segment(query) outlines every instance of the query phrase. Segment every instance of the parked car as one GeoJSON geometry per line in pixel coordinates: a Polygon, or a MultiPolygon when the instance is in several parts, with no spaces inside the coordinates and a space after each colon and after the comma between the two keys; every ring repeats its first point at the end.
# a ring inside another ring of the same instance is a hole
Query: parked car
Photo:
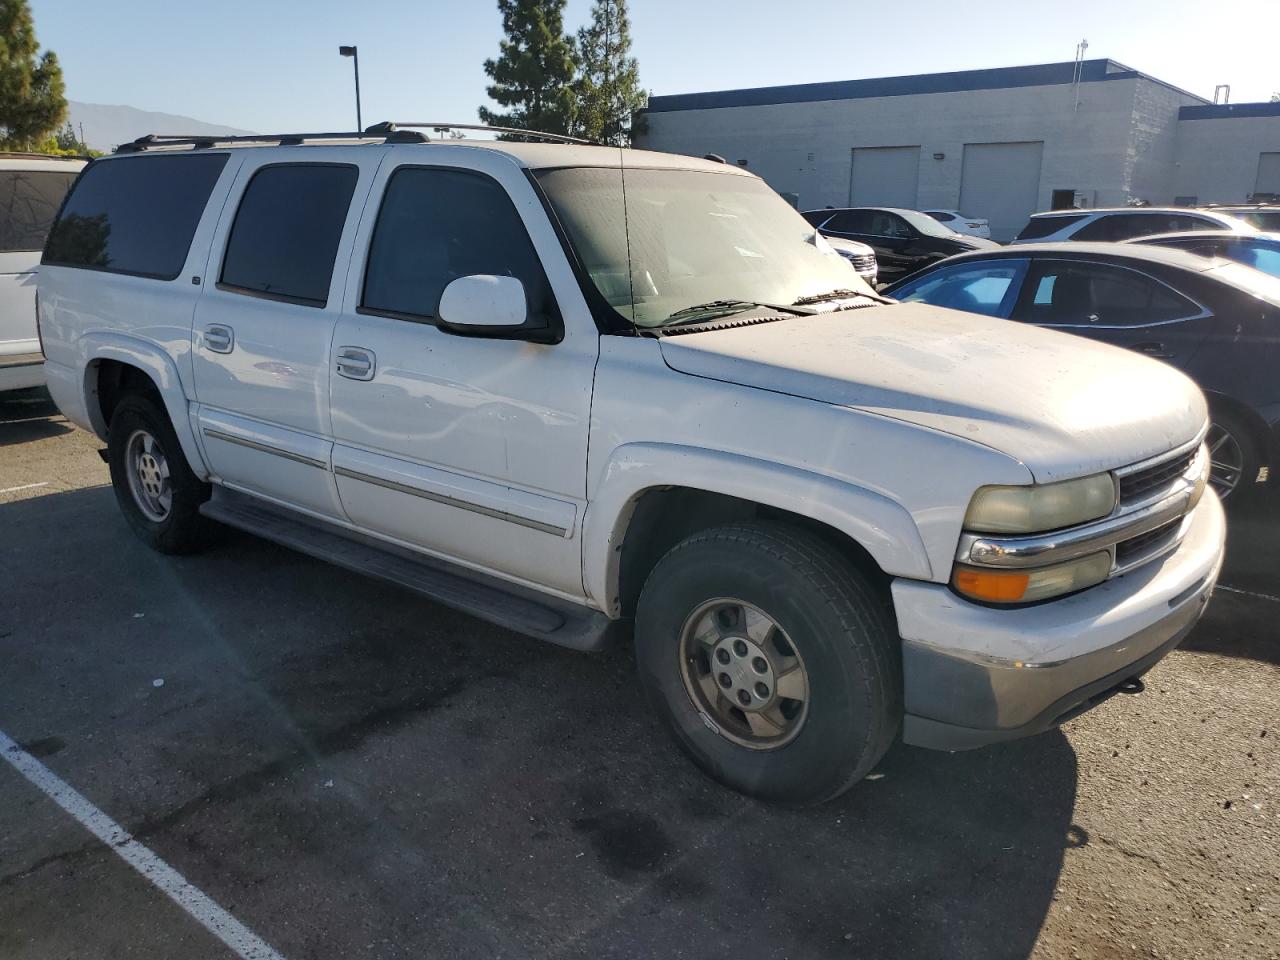
{"type": "Polygon", "coordinates": [[[1213,212],[1229,215],[1241,220],[1262,231],[1275,232],[1280,232],[1280,205],[1272,204],[1248,204],[1246,205],[1214,205],[1204,208],[1213,212]]]}
{"type": "Polygon", "coordinates": [[[953,231],[965,235],[978,237],[984,239],[990,239],[990,227],[988,219],[968,217],[954,209],[933,209],[921,211],[953,231]]]}
{"type": "MultiPolygon", "coordinates": [[[[1213,458],[1210,481],[1223,499],[1265,481],[1280,458],[1280,345],[1280,281],[1236,263],[1213,260],[1161,246],[1080,243],[1028,245],[956,257],[885,291],[885,295],[909,302],[923,302],[1075,333],[1161,359],[1188,374],[1207,394],[1212,420],[1208,442],[1213,458]]],[[[1099,402],[1128,403],[1128,390],[1115,397],[1098,397],[1099,402]]]]}
{"type": "Polygon", "coordinates": [[[1054,211],[1034,214],[1012,243],[1079,241],[1088,242],[1118,242],[1145,235],[1196,230],[1226,230],[1242,233],[1256,232],[1254,228],[1240,219],[1214,211],[1177,208],[1126,207],[1109,209],[1054,211]]]}
{"type": "Polygon", "coordinates": [[[996,245],[989,241],[960,235],[920,212],[893,208],[845,208],[807,211],[802,216],[825,236],[855,241],[872,246],[878,262],[880,279],[884,282],[892,282],[905,277],[934,262],[957,253],[996,245]]]}
{"type": "Polygon", "coordinates": [[[811,243],[813,230],[757,176],[739,168],[675,155],[552,143],[432,141],[387,124],[357,144],[319,135],[280,137],[288,145],[152,137],[86,168],[45,247],[38,301],[51,392],[63,413],[104,440],[118,507],[141,541],[164,553],[197,550],[211,520],[231,525],[365,574],[379,576],[514,630],[581,650],[601,648],[621,620],[633,620],[640,685],[683,747],[709,774],[749,794],[801,803],[832,797],[867,775],[899,733],[907,743],[957,750],[1041,732],[1123,690],[1190,632],[1211,594],[1223,558],[1224,517],[1217,495],[1205,489],[1207,410],[1196,386],[1172,368],[1101,344],[920,305],[896,305],[868,291],[848,262],[811,243]]]}
{"type": "Polygon", "coordinates": [[[874,289],[878,279],[878,264],[874,250],[869,245],[836,237],[824,237],[830,246],[841,256],[848,260],[861,277],[874,289]]]}
{"type": "Polygon", "coordinates": [[[34,304],[37,267],[48,231],[67,192],[84,164],[82,160],[56,158],[44,155],[13,153],[0,153],[0,392],[35,387],[43,383],[43,360],[37,334],[34,304]]]}
{"type": "Polygon", "coordinates": [[[1275,277],[1280,277],[1280,233],[1260,233],[1253,235],[1243,235],[1222,231],[1194,231],[1183,233],[1160,234],[1152,236],[1137,238],[1125,242],[1161,246],[1184,250],[1201,256],[1216,257],[1232,260],[1258,269],[1275,277]]]}

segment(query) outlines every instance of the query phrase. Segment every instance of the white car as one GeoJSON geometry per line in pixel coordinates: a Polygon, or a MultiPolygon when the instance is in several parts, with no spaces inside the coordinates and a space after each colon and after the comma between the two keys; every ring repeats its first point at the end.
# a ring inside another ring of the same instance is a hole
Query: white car
{"type": "Polygon", "coordinates": [[[1207,411],[1201,391],[1172,367],[1107,345],[922,304],[897,304],[870,292],[849,263],[814,244],[812,228],[758,177],[742,169],[688,157],[557,143],[434,141],[388,124],[379,136],[281,136],[282,145],[151,138],[86,169],[49,237],[38,287],[50,393],[70,420],[104,439],[118,506],[140,540],[165,553],[198,549],[211,521],[232,525],[362,573],[381,577],[514,630],[580,650],[595,650],[631,621],[642,688],[683,749],[712,776],[745,793],[797,803],[830,799],[867,775],[899,734],[908,743],[955,751],[1042,732],[1119,692],[1137,692],[1142,674],[1187,636],[1205,608],[1223,560],[1224,511],[1207,482],[1207,411]]]}
{"type": "Polygon", "coordinates": [[[1011,243],[1078,241],[1095,242],[1120,242],[1147,235],[1205,230],[1226,230],[1236,233],[1257,233],[1256,229],[1245,221],[1230,215],[1202,209],[1139,207],[1058,210],[1033,214],[1027,224],[1011,243]]]}
{"type": "Polygon", "coordinates": [[[867,244],[841,238],[824,236],[824,241],[840,256],[849,261],[862,279],[874,288],[878,278],[878,263],[875,250],[867,244]]]}
{"type": "Polygon", "coordinates": [[[29,154],[0,153],[0,392],[39,386],[43,381],[43,360],[37,334],[34,300],[37,268],[48,231],[68,190],[84,165],[84,161],[29,154]]]}
{"type": "Polygon", "coordinates": [[[968,217],[964,216],[960,211],[953,209],[933,209],[921,211],[957,233],[986,239],[990,239],[990,226],[988,219],[968,217]]]}

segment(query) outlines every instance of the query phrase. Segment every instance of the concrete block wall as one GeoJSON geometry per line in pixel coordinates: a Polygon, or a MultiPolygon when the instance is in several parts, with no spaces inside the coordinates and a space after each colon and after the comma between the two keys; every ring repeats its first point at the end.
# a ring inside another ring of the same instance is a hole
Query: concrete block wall
{"type": "Polygon", "coordinates": [[[1280,151],[1280,115],[1270,116],[1246,116],[1180,120],[1177,133],[1177,163],[1174,181],[1176,196],[1196,196],[1200,203],[1243,203],[1255,189],[1260,153],[1280,151]]]}

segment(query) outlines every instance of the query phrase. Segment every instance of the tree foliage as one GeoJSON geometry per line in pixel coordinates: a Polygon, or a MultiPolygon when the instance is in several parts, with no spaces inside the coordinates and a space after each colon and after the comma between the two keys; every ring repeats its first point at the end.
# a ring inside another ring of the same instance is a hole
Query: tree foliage
{"type": "Polygon", "coordinates": [[[594,0],[590,24],[577,32],[580,72],[575,88],[578,104],[577,132],[587,139],[622,146],[631,143],[633,118],[647,103],[647,94],[640,88],[637,60],[630,56],[631,40],[626,0],[594,0]]]}
{"type": "Polygon", "coordinates": [[[67,109],[62,73],[56,56],[51,50],[40,55],[32,17],[27,0],[0,0],[0,146],[10,149],[31,149],[49,137],[65,119],[67,109]]]}
{"type": "Polygon", "coordinates": [[[574,129],[576,106],[573,86],[576,67],[573,39],[564,34],[563,21],[564,0],[497,0],[505,35],[497,58],[484,61],[484,70],[493,82],[486,90],[489,97],[507,110],[503,112],[480,106],[478,115],[485,124],[566,134],[574,129]]]}

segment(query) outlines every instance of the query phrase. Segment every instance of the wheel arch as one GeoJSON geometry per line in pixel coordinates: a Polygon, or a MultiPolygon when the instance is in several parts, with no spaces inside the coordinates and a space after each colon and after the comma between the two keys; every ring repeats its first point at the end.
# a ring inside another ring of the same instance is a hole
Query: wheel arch
{"type": "Polygon", "coordinates": [[[1245,403],[1225,394],[1216,391],[1204,390],[1211,421],[1216,411],[1222,410],[1239,419],[1250,429],[1253,438],[1258,444],[1263,453],[1266,465],[1274,465],[1280,462],[1280,438],[1256,409],[1245,403]]]}
{"type": "Polygon", "coordinates": [[[101,334],[86,337],[80,345],[85,357],[83,380],[84,409],[94,432],[106,441],[112,412],[122,396],[134,390],[152,391],[166,412],[192,471],[202,480],[208,480],[208,471],[188,415],[188,402],[175,360],[156,345],[115,334],[101,334]]]}
{"type": "Polygon", "coordinates": [[[646,443],[622,446],[612,456],[584,519],[584,585],[588,594],[611,616],[629,616],[647,574],[666,551],[693,532],[732,521],[762,518],[781,520],[820,534],[862,567],[879,575],[930,579],[932,574],[926,549],[912,517],[900,504],[872,491],[808,471],[733,454],[671,445],[646,443]]]}

